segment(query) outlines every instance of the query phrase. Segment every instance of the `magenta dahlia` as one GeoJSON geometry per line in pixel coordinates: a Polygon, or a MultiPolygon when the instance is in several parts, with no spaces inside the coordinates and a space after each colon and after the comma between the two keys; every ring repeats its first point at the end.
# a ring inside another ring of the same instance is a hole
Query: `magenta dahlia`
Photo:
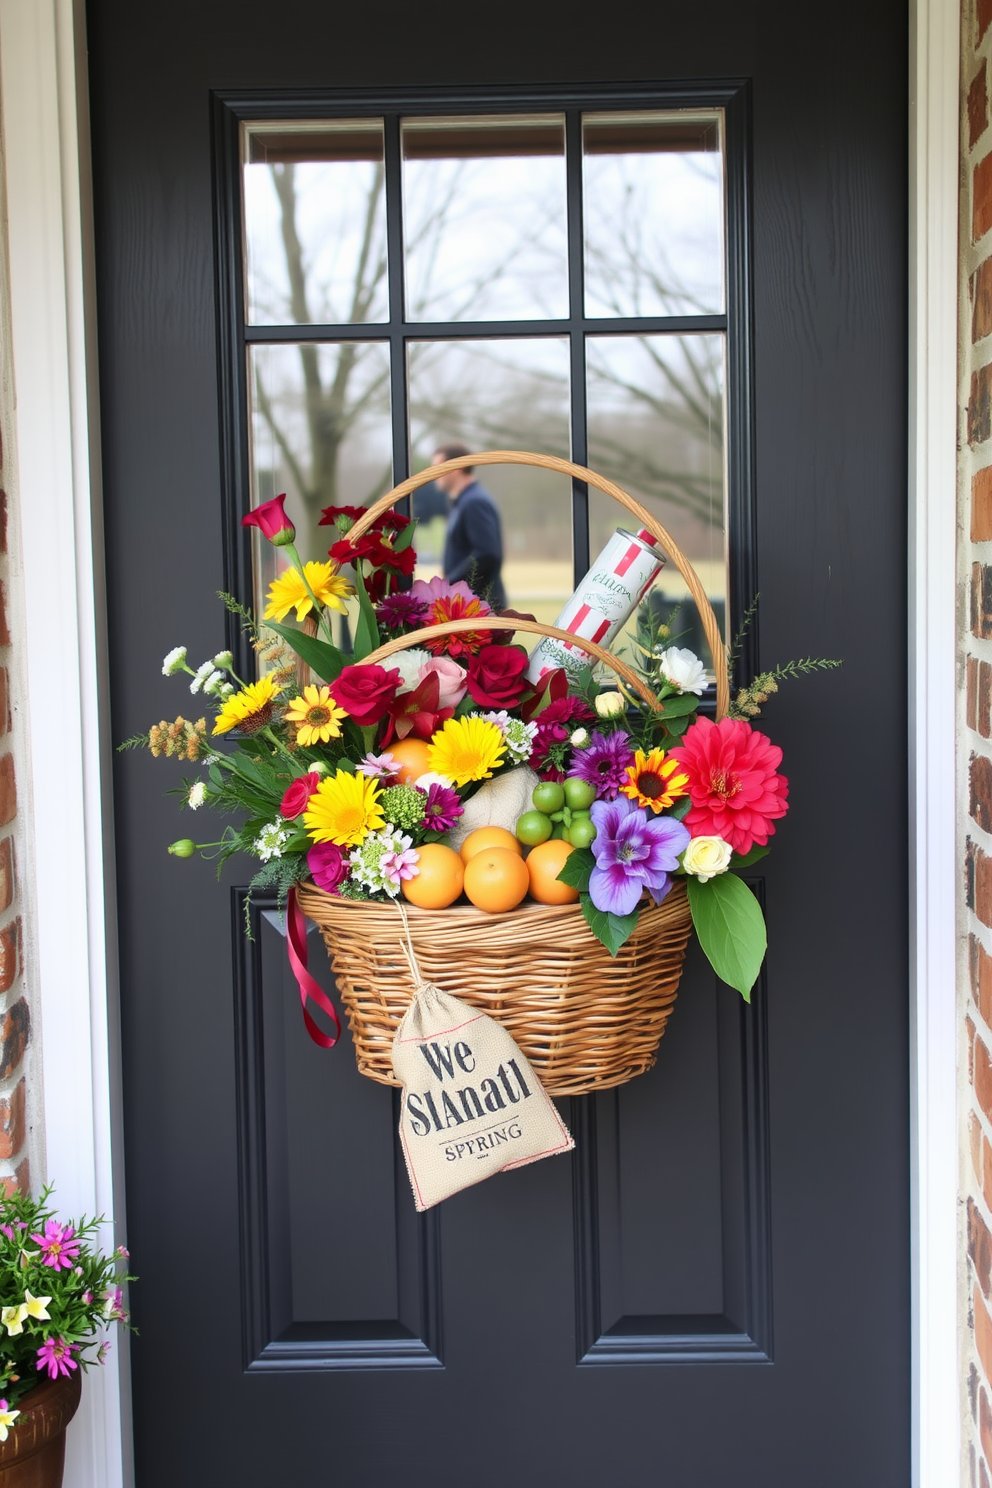
{"type": "Polygon", "coordinates": [[[737,853],[745,854],[755,845],[764,846],[775,830],[773,821],[784,816],[787,810],[788,780],[777,770],[782,760],[782,750],[743,720],[724,718],[718,723],[700,717],[687,731],[680,746],[669,753],[679,760],[689,775],[689,794],[693,805],[684,820],[693,836],[714,835],[722,837],[737,853]]]}

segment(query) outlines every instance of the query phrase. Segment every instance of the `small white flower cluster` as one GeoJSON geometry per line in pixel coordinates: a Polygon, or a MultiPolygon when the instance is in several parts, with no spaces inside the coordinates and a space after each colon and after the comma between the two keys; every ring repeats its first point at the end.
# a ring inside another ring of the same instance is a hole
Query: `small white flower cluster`
{"type": "Polygon", "coordinates": [[[412,846],[411,836],[396,831],[385,830],[369,834],[361,844],[351,852],[349,859],[352,869],[352,878],[372,891],[384,891],[390,898],[396,898],[400,891],[400,881],[389,877],[383,872],[382,860],[388,854],[400,854],[412,846]]]}
{"type": "Polygon", "coordinates": [[[484,720],[496,725],[502,732],[508,753],[514,763],[521,763],[529,758],[533,750],[533,741],[539,726],[535,723],[526,723],[519,719],[512,717],[506,710],[488,712],[481,715],[484,720]]]}
{"type": "Polygon", "coordinates": [[[263,862],[283,855],[283,850],[291,835],[280,820],[276,820],[265,827],[253,843],[253,850],[263,862]]]}
{"type": "Polygon", "coordinates": [[[175,647],[163,658],[162,675],[171,676],[185,670],[193,679],[189,690],[195,695],[201,691],[222,700],[229,696],[236,688],[224,678],[224,673],[233,669],[233,654],[228,650],[220,652],[210,661],[205,662],[194,672],[187,664],[187,647],[175,647]]]}
{"type": "Polygon", "coordinates": [[[195,811],[203,804],[206,798],[206,784],[202,781],[196,781],[190,787],[187,797],[187,804],[190,809],[195,811]]]}
{"type": "Polygon", "coordinates": [[[690,692],[700,696],[708,685],[702,661],[691,650],[675,647],[664,649],[656,648],[655,654],[658,658],[661,674],[669,685],[676,688],[682,693],[690,692]]]}

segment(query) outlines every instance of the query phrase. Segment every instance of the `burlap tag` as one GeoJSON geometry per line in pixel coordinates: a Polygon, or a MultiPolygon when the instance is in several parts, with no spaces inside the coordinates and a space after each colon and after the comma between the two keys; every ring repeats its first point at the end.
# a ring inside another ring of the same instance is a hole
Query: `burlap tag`
{"type": "Polygon", "coordinates": [[[399,1130],[417,1210],[426,1210],[450,1195],[490,1176],[573,1148],[573,1139],[529,1064],[508,1032],[499,1024],[433,984],[421,984],[395,1035],[392,1051],[393,1070],[404,1085],[399,1130]]]}

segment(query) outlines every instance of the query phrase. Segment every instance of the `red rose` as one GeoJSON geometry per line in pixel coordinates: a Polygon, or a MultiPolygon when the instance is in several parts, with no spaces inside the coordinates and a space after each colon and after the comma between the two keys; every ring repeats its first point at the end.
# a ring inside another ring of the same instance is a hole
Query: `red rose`
{"type": "Polygon", "coordinates": [[[364,727],[376,723],[385,715],[402,681],[398,669],[386,670],[378,665],[357,664],[344,667],[338,678],[330,684],[330,692],[336,703],[345,710],[358,725],[364,727]]]}
{"type": "Polygon", "coordinates": [[[295,537],[295,528],[285,512],[283,504],[286,499],[286,492],[257,507],[241,520],[244,527],[256,526],[274,546],[282,546],[292,543],[295,537]]]}
{"type": "Polygon", "coordinates": [[[515,706],[528,685],[524,675],[529,659],[526,652],[518,646],[506,646],[493,643],[485,645],[469,661],[466,681],[469,694],[481,706],[493,709],[506,709],[515,706]]]}
{"type": "Polygon", "coordinates": [[[321,776],[315,772],[311,772],[293,781],[285,792],[280,808],[283,818],[293,819],[299,816],[307,806],[310,797],[317,789],[321,776]]]}

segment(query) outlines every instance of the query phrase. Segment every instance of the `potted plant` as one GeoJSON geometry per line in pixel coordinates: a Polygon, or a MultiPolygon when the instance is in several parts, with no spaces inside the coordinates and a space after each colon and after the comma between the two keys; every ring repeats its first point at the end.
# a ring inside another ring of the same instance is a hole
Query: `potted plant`
{"type": "Polygon", "coordinates": [[[61,1222],[49,1204],[52,1188],[46,1187],[38,1198],[18,1192],[0,1199],[0,1488],[59,1488],[63,1475],[66,1429],[81,1400],[81,1371],[104,1362],[110,1346],[105,1333],[114,1322],[128,1326],[123,1290],[131,1278],[125,1270],[128,1252],[121,1246],[108,1257],[95,1248],[101,1219],[61,1222]]]}

